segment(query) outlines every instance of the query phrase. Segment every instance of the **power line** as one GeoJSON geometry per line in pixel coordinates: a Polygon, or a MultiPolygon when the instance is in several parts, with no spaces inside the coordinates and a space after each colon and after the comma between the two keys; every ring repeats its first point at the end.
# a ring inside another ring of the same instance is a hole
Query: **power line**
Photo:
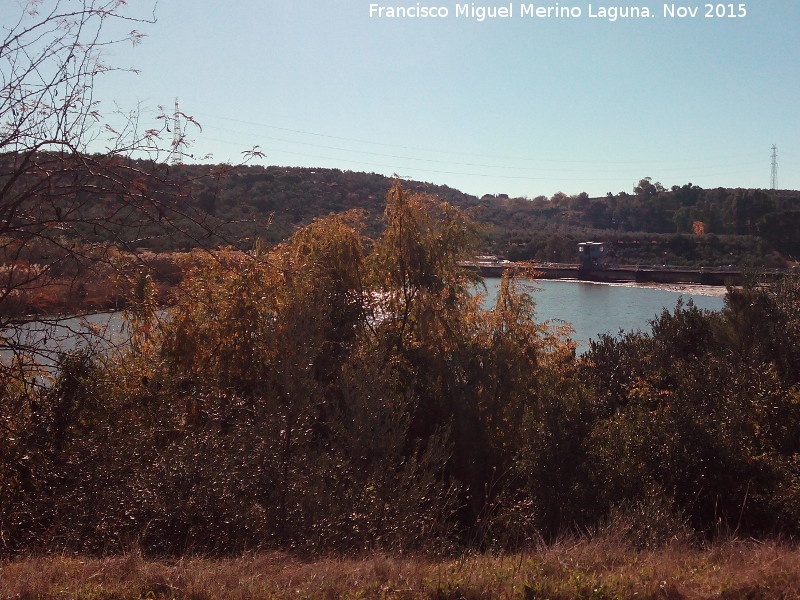
{"type": "MultiPolygon", "coordinates": [[[[492,174],[478,171],[459,171],[425,168],[397,163],[391,164],[347,158],[293,151],[277,148],[259,146],[260,150],[266,152],[269,156],[280,155],[290,155],[338,163],[338,168],[343,168],[342,164],[357,165],[361,168],[367,168],[371,169],[380,168],[386,169],[390,172],[405,172],[410,173],[409,177],[414,177],[414,173],[463,176],[482,178],[491,178],[506,181],[539,181],[560,180],[564,183],[583,182],[618,182],[622,180],[636,180],[635,174],[621,173],[613,177],[603,176],[590,176],[586,173],[578,177],[570,175],[552,175],[548,176],[492,174]]],[[[206,140],[227,144],[237,145],[233,142],[213,138],[205,137],[206,140]]],[[[715,174],[713,169],[701,171],[704,176],[711,176],[715,174]]],[[[317,167],[324,168],[324,164],[316,164],[317,167]]],[[[740,172],[742,169],[737,169],[733,172],[740,172]]]]}
{"type": "MultiPolygon", "coordinates": [[[[356,154],[418,162],[463,167],[474,167],[484,169],[492,169],[521,172],[554,173],[586,173],[588,168],[566,168],[554,166],[543,167],[534,165],[528,166],[499,165],[459,162],[447,160],[415,157],[360,150],[275,137],[261,134],[258,139],[263,139],[290,144],[356,154]]],[[[727,163],[723,165],[698,168],[681,169],[681,173],[707,172],[709,168],[714,169],[724,168],[729,169],[745,166],[751,166],[759,164],[758,160],[738,163],[727,163]]],[[[252,135],[248,133],[213,126],[206,126],[209,128],[237,135],[252,135]]],[[[291,153],[287,150],[280,150],[272,148],[272,151],[291,153]]],[[[548,160],[543,162],[553,163],[557,161],[548,160]]],[[[593,161],[585,161],[595,164],[593,161]]],[[[212,138],[205,138],[212,141],[212,138]]],[[[637,163],[628,163],[632,165],[637,163]]]]}
{"type": "MultiPolygon", "coordinates": [[[[626,161],[570,160],[484,154],[443,150],[425,147],[383,143],[369,140],[339,136],[305,130],[295,129],[259,122],[228,117],[198,111],[198,115],[231,122],[298,134],[383,147],[449,155],[469,156],[483,158],[530,162],[568,164],[591,164],[599,167],[612,165],[627,166],[635,166],[643,164],[643,160],[626,161]]],[[[680,160],[670,160],[669,164],[694,163],[694,159],[686,159],[680,160]]],[[[370,154],[370,152],[359,150],[349,150],[345,148],[332,148],[328,146],[320,146],[332,149],[370,154]]],[[[758,155],[754,154],[743,155],[739,154],[731,158],[750,158],[755,161],[758,155]]],[[[451,161],[443,161],[431,159],[413,158],[412,160],[431,162],[453,163],[451,161]]],[[[277,141],[284,141],[307,145],[315,145],[307,142],[293,142],[276,138],[267,138],[277,141]]],[[[221,127],[207,126],[215,129],[240,134],[239,132],[221,127]]],[[[665,161],[657,161],[663,165],[665,161]]],[[[468,166],[465,162],[460,164],[468,166]]],[[[392,155],[380,155],[388,157],[392,155]]]]}

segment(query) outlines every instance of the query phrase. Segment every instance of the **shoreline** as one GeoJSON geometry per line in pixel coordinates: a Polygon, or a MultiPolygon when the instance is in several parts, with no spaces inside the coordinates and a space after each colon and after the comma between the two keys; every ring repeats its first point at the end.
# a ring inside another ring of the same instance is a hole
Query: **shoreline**
{"type": "MultiPolygon", "coordinates": [[[[665,283],[612,282],[595,281],[591,281],[574,278],[553,279],[543,278],[531,280],[536,282],[540,281],[573,283],[611,287],[622,287],[640,289],[649,289],[674,293],[679,294],[686,294],[710,297],[726,297],[728,287],[720,286],[686,283],[677,283],[673,284],[665,283]]],[[[484,279],[491,280],[500,279],[500,276],[493,275],[483,277],[484,279]]]]}
{"type": "MultiPolygon", "coordinates": [[[[549,263],[539,264],[516,263],[508,261],[479,261],[474,263],[461,263],[465,267],[478,270],[483,277],[501,277],[507,269],[512,269],[538,273],[538,279],[547,280],[575,280],[596,283],[662,285],[686,285],[716,287],[725,289],[729,286],[741,285],[746,275],[743,271],[735,267],[698,268],[667,265],[600,265],[584,266],[577,264],[549,263]]],[[[795,272],[795,269],[764,269],[752,274],[758,276],[760,280],[767,283],[776,281],[795,272]]]]}
{"type": "Polygon", "coordinates": [[[675,293],[680,294],[687,294],[711,297],[726,297],[728,287],[699,284],[683,283],[667,284],[669,283],[663,283],[613,282],[588,281],[577,279],[564,279],[560,281],[568,281],[579,283],[612,287],[622,287],[642,289],[650,289],[675,293]]]}

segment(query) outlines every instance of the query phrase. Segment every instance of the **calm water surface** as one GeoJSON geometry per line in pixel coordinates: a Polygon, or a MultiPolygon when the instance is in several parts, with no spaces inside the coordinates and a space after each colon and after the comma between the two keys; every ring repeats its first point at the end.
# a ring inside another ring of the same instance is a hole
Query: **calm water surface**
{"type": "MultiPolygon", "coordinates": [[[[616,334],[620,331],[650,331],[649,321],[666,309],[673,310],[680,297],[685,302],[691,299],[700,309],[720,310],[724,303],[724,288],[713,288],[698,286],[647,286],[604,284],[557,280],[547,280],[533,283],[537,317],[539,321],[558,320],[571,324],[575,332],[572,337],[578,344],[578,352],[588,350],[588,340],[604,333],[616,334]]],[[[52,350],[69,350],[97,342],[96,333],[102,333],[102,338],[123,344],[126,336],[121,313],[106,313],[83,319],[65,319],[60,321],[58,327],[41,323],[31,323],[9,336],[14,342],[39,347],[42,341],[52,350]]],[[[495,301],[500,278],[486,278],[487,293],[486,304],[491,307],[495,301]]],[[[52,357],[40,356],[41,363],[52,364],[52,357]]],[[[0,352],[7,359],[8,352],[0,352]]]]}
{"type": "MultiPolygon", "coordinates": [[[[593,339],[604,333],[616,334],[621,330],[650,332],[649,321],[661,313],[664,308],[673,310],[680,297],[685,302],[692,301],[698,308],[716,311],[723,308],[725,289],[702,286],[654,286],[619,284],[603,284],[558,280],[535,281],[533,296],[536,303],[536,313],[539,320],[557,319],[570,323],[575,331],[572,337],[578,344],[578,352],[588,350],[588,340],[593,339]]],[[[486,278],[487,304],[493,306],[499,285],[500,278],[486,278]]]]}

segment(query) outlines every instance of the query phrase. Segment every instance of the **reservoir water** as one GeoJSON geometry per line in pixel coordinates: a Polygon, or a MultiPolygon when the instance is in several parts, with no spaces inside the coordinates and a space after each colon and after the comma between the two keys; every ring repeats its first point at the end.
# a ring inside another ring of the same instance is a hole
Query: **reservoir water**
{"type": "MultiPolygon", "coordinates": [[[[665,309],[673,310],[681,297],[685,303],[691,300],[698,308],[715,311],[723,309],[725,288],[702,286],[656,286],[629,284],[603,284],[564,280],[545,280],[533,282],[537,318],[541,321],[556,319],[571,324],[574,330],[572,339],[578,343],[578,353],[588,350],[588,341],[604,333],[617,334],[620,330],[650,332],[650,321],[665,309]]],[[[495,303],[500,278],[486,278],[487,291],[486,303],[489,307],[495,303]]]]}
{"type": "MultiPolygon", "coordinates": [[[[616,334],[620,331],[650,331],[649,321],[666,309],[673,310],[680,297],[685,302],[690,300],[699,308],[716,311],[724,306],[724,288],[693,286],[647,286],[631,284],[604,284],[559,280],[542,280],[532,284],[532,292],[536,305],[536,314],[539,321],[556,320],[571,324],[574,330],[573,339],[578,343],[578,353],[588,350],[588,340],[604,333],[616,334]]],[[[121,313],[105,313],[84,318],[60,319],[54,327],[52,323],[32,322],[13,333],[6,332],[6,336],[14,344],[42,348],[42,341],[50,351],[67,350],[97,342],[97,333],[113,344],[125,343],[125,328],[121,313]]],[[[486,307],[494,306],[500,278],[486,278],[486,307]]],[[[44,364],[52,364],[53,356],[42,355],[38,359],[44,364]]],[[[9,358],[9,352],[0,350],[0,357],[9,358]]]]}

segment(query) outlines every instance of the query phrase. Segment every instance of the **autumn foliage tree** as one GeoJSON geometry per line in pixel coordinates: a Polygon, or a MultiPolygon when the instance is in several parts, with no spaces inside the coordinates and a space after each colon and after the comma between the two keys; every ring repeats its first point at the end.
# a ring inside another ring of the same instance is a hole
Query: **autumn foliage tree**
{"type": "Polygon", "coordinates": [[[126,354],[105,364],[84,356],[65,363],[55,386],[38,399],[38,407],[14,418],[22,435],[6,449],[8,456],[28,456],[23,464],[6,461],[4,537],[12,547],[27,539],[53,540],[77,548],[117,547],[132,539],[157,552],[224,551],[267,546],[314,552],[382,548],[409,549],[454,543],[456,532],[469,532],[499,496],[498,474],[508,470],[519,447],[524,417],[549,384],[545,371],[572,353],[558,333],[536,323],[531,299],[509,278],[494,311],[484,310],[475,272],[458,264],[473,248],[474,226],[461,211],[396,185],[388,194],[385,232],[375,240],[364,237],[359,213],[330,215],[298,231],[286,244],[245,253],[231,249],[191,256],[174,306],[166,316],[156,311],[148,278],[140,278],[129,310],[134,342],[126,354]],[[43,428],[58,433],[39,447],[33,441],[43,428]]]}

